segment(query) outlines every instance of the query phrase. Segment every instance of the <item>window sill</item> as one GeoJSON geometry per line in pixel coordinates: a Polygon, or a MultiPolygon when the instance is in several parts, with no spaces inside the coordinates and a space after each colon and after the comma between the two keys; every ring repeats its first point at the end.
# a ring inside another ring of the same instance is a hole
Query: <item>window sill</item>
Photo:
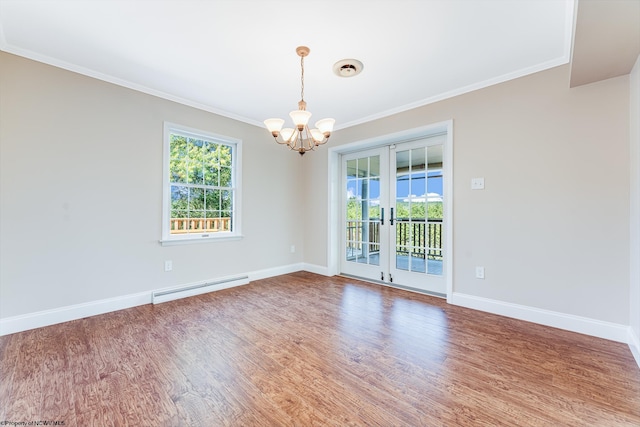
{"type": "Polygon", "coordinates": [[[159,240],[160,246],[170,246],[191,244],[208,243],[221,242],[236,241],[241,240],[245,237],[242,235],[231,235],[233,236],[219,237],[212,237],[190,238],[176,238],[163,240],[159,240]]]}

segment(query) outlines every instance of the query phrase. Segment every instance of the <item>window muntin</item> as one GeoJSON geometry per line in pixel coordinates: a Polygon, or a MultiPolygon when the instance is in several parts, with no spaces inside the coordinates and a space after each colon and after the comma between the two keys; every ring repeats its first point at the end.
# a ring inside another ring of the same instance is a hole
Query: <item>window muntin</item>
{"type": "Polygon", "coordinates": [[[240,153],[240,141],[230,138],[166,123],[165,128],[165,149],[163,215],[163,241],[201,239],[212,239],[239,236],[239,202],[238,169],[240,153]]]}

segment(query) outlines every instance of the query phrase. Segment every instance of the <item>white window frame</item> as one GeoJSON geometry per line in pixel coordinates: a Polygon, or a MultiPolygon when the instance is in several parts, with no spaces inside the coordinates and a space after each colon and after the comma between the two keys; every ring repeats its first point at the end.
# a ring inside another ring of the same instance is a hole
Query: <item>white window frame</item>
{"type": "Polygon", "coordinates": [[[242,140],[164,121],[163,168],[162,232],[162,237],[160,242],[163,246],[179,244],[200,243],[231,240],[237,240],[242,238],[241,229],[241,190],[242,140]],[[170,234],[171,206],[170,155],[171,134],[177,134],[219,144],[227,145],[232,147],[232,182],[233,198],[232,223],[232,231],[228,232],[176,234],[170,234]]]}

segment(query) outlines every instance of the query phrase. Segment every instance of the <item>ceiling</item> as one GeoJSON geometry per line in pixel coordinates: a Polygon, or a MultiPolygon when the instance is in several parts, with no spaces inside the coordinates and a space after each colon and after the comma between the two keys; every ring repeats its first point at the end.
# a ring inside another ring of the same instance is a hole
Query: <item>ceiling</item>
{"type": "Polygon", "coordinates": [[[288,118],[288,112],[297,108],[300,97],[300,60],[294,48],[304,44],[312,50],[305,60],[305,98],[313,121],[327,116],[336,118],[336,130],[570,62],[576,5],[573,0],[317,0],[211,0],[0,0],[0,50],[12,53],[260,126],[267,117],[288,118]],[[348,78],[335,76],[332,69],[335,62],[352,57],[365,64],[361,74],[348,78]]]}

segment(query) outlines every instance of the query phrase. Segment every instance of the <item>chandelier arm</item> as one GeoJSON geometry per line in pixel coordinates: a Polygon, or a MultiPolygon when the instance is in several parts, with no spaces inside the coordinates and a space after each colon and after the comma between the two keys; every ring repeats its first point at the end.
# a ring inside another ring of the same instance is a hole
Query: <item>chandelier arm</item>
{"type": "Polygon", "coordinates": [[[300,137],[300,132],[296,130],[292,135],[290,140],[288,141],[288,145],[291,150],[296,150],[297,143],[301,136],[300,137]]]}
{"type": "Polygon", "coordinates": [[[318,143],[313,137],[308,127],[309,126],[305,126],[305,130],[304,131],[306,136],[307,137],[303,139],[306,144],[306,149],[309,151],[314,151],[317,146],[319,145],[318,143]]]}
{"type": "Polygon", "coordinates": [[[320,140],[315,139],[308,126],[309,125],[305,126],[305,131],[311,144],[312,142],[315,149],[316,146],[322,145],[328,142],[328,137],[325,136],[320,140]]]}
{"type": "Polygon", "coordinates": [[[280,141],[279,142],[278,137],[274,137],[275,142],[281,145],[289,145],[289,142],[285,140],[280,141]]]}

